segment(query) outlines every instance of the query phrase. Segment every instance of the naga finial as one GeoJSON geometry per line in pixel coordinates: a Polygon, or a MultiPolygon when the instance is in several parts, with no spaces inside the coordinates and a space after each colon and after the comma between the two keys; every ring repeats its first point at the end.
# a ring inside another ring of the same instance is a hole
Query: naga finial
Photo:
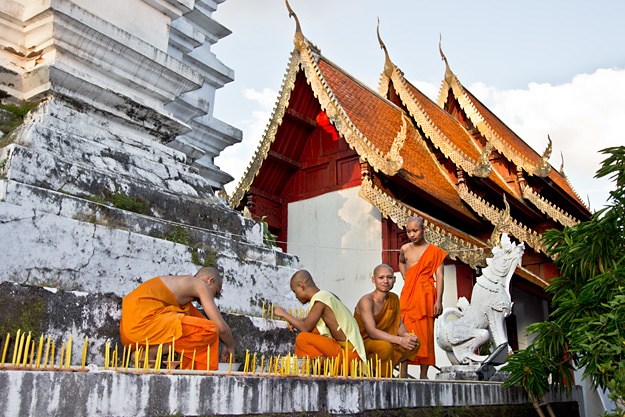
{"type": "Polygon", "coordinates": [[[378,39],[381,49],[383,49],[385,53],[385,61],[384,74],[388,76],[390,78],[392,74],[393,68],[394,70],[394,65],[390,59],[388,52],[384,43],[381,39],[379,29],[380,23],[379,16],[378,18],[377,31],[377,35],[378,39]]]}
{"type": "Polygon", "coordinates": [[[492,170],[492,165],[490,161],[490,157],[493,149],[493,145],[488,141],[482,150],[479,160],[478,160],[476,168],[475,173],[478,177],[485,178],[489,176],[492,170]]]}
{"type": "Polygon", "coordinates": [[[541,157],[541,160],[538,166],[534,169],[534,174],[540,177],[545,177],[549,175],[551,168],[548,162],[552,152],[552,140],[548,134],[548,145],[541,157]]]}
{"type": "Polygon", "coordinates": [[[289,12],[289,17],[294,17],[294,18],[296,22],[296,29],[294,39],[295,37],[296,42],[299,41],[304,41],[304,36],[302,31],[301,28],[299,20],[297,16],[291,7],[288,1],[289,0],[285,0],[286,6],[289,12]]]}
{"type": "Polygon", "coordinates": [[[503,232],[507,229],[510,218],[510,207],[505,195],[503,195],[503,200],[505,208],[490,237],[487,242],[492,248],[496,246],[501,247],[501,236],[503,232]]]}
{"type": "Polygon", "coordinates": [[[451,86],[451,83],[453,79],[453,73],[451,70],[446,57],[442,50],[442,34],[439,34],[439,51],[441,55],[443,61],[445,61],[446,66],[445,79],[446,83],[451,86]]]}

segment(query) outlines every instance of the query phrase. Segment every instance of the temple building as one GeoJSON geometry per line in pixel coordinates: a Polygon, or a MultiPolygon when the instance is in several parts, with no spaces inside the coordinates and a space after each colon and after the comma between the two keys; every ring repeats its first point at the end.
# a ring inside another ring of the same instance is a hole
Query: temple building
{"type": "MultiPolygon", "coordinates": [[[[463,86],[447,64],[438,102],[432,101],[407,80],[401,70],[392,62],[381,39],[380,44],[386,55],[378,91],[357,80],[325,56],[302,33],[298,21],[292,53],[277,104],[266,131],[247,170],[230,199],[231,208],[249,211],[254,219],[264,218],[282,250],[299,256],[302,267],[311,271],[321,287],[335,293],[352,309],[361,296],[372,289],[370,278],[374,267],[383,261],[398,271],[398,249],[408,241],[404,227],[409,216],[418,215],[425,220],[427,241],[446,250],[444,307],[455,306],[459,296],[470,298],[473,283],[501,232],[507,232],[513,239],[526,245],[522,266],[518,266],[510,286],[515,309],[507,321],[509,339],[513,348],[524,348],[528,342],[523,330],[528,324],[548,318],[548,297],[543,290],[557,273],[540,240],[544,230],[572,225],[590,218],[591,213],[562,172],[550,166],[551,139],[542,155],[530,147],[463,86]]],[[[403,282],[399,276],[394,292],[400,293],[403,282]]],[[[438,361],[447,361],[440,350],[438,361]]]]}

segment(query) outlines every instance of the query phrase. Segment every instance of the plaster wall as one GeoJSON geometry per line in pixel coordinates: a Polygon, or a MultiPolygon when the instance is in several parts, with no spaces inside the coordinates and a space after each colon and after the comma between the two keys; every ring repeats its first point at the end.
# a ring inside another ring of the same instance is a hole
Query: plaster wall
{"type": "Polygon", "coordinates": [[[91,13],[112,24],[162,51],[166,51],[169,40],[169,27],[171,19],[166,15],[140,0],[109,0],[105,1],[97,0],[80,0],[80,6],[91,13]]]}
{"type": "Polygon", "coordinates": [[[352,312],[362,295],[372,290],[371,275],[374,267],[382,262],[382,247],[381,214],[369,203],[358,196],[358,187],[328,193],[308,199],[288,204],[288,252],[299,256],[301,268],[309,270],[319,287],[337,295],[352,312]]]}

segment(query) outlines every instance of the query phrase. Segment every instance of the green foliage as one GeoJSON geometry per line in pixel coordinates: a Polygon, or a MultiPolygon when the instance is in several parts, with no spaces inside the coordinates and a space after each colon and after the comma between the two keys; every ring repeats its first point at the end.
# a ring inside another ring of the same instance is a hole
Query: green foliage
{"type": "Polygon", "coordinates": [[[123,193],[118,192],[112,195],[110,199],[113,204],[116,208],[133,212],[143,214],[145,213],[146,207],[144,201],[138,198],[131,197],[123,193]]]}
{"type": "Polygon", "coordinates": [[[171,232],[166,235],[166,240],[185,245],[189,245],[190,237],[189,231],[184,228],[179,226],[175,226],[171,232]]]}
{"type": "Polygon", "coordinates": [[[622,406],[625,395],[625,301],[625,147],[613,147],[602,151],[607,157],[598,171],[596,177],[610,176],[616,183],[616,189],[610,193],[609,205],[593,215],[590,220],[562,230],[548,230],[543,237],[547,255],[555,257],[554,263],[561,275],[545,290],[553,295],[551,321],[530,326],[528,332],[536,335],[534,342],[524,351],[520,351],[510,356],[503,370],[512,373],[505,386],[521,385],[531,394],[540,396],[547,391],[549,377],[553,384],[569,389],[573,370],[584,367],[584,377],[590,378],[593,384],[610,391],[612,399],[622,406]]]}
{"type": "Polygon", "coordinates": [[[199,251],[193,251],[191,255],[193,263],[198,266],[205,267],[217,267],[216,256],[217,252],[215,251],[209,250],[205,252],[205,256],[202,261],[199,251]]]}
{"type": "MultiPolygon", "coordinates": [[[[7,135],[13,130],[22,124],[27,113],[35,107],[37,106],[38,102],[31,103],[25,102],[20,105],[10,104],[1,104],[0,109],[4,110],[7,115],[0,120],[0,131],[7,135]]],[[[1,147],[6,145],[4,143],[1,147]]]]}

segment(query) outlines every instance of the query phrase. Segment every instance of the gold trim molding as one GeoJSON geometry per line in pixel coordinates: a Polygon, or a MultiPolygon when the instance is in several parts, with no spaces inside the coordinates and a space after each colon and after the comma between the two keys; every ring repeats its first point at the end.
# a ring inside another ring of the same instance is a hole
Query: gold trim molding
{"type": "Polygon", "coordinates": [[[521,242],[525,242],[538,252],[545,252],[545,247],[540,243],[541,235],[530,229],[524,225],[512,218],[506,218],[506,213],[487,202],[469,190],[465,182],[458,184],[458,193],[462,200],[466,202],[476,213],[490,221],[495,226],[515,237],[521,242]]]}
{"type": "MultiPolygon", "coordinates": [[[[423,131],[426,136],[430,138],[435,147],[439,149],[448,158],[470,175],[482,178],[488,177],[492,170],[492,166],[489,160],[486,165],[474,160],[456,147],[450,139],[446,137],[435,124],[433,124],[410,90],[401,70],[395,66],[391,76],[391,80],[397,91],[400,98],[416,122],[423,131]]],[[[382,93],[382,86],[383,78],[378,92],[382,93]]],[[[470,136],[468,132],[466,136],[470,136]]]]}
{"type": "Polygon", "coordinates": [[[531,175],[536,175],[542,177],[549,175],[551,167],[547,161],[551,153],[551,140],[541,159],[541,163],[537,165],[511,147],[508,143],[497,134],[484,119],[472,102],[469,98],[461,84],[454,74],[446,70],[446,75],[442,83],[437,103],[443,109],[448,99],[448,91],[451,88],[460,105],[469,119],[488,142],[492,143],[496,150],[501,153],[518,167],[522,169],[531,175]]]}
{"type": "MultiPolygon", "coordinates": [[[[328,116],[329,121],[333,124],[339,135],[345,139],[350,148],[355,150],[363,160],[368,161],[376,172],[380,171],[389,176],[395,175],[403,166],[403,159],[399,154],[405,139],[405,132],[403,140],[395,138],[391,150],[386,155],[372,144],[358,129],[350,119],[327,83],[317,63],[318,55],[314,56],[310,46],[306,43],[297,45],[307,80],[311,87],[322,108],[328,116]]],[[[401,127],[400,132],[405,131],[401,127]]]]}
{"type": "Polygon", "coordinates": [[[296,77],[300,67],[301,62],[299,54],[294,50],[291,55],[289,63],[280,93],[271,118],[264,133],[263,138],[258,146],[254,156],[249,164],[245,173],[234,191],[229,203],[231,208],[235,209],[241,202],[244,196],[249,190],[263,163],[267,157],[271,146],[275,139],[276,134],[284,116],[290,97],[295,85],[296,77]]]}
{"type": "MultiPolygon", "coordinates": [[[[449,253],[449,257],[460,261],[474,268],[486,265],[485,260],[487,256],[483,249],[467,242],[431,223],[424,219],[425,231],[425,237],[430,243],[442,248],[449,253]]],[[[416,211],[409,209],[404,205],[374,185],[370,178],[363,177],[359,191],[359,196],[370,203],[379,210],[383,217],[391,220],[399,227],[403,229],[408,219],[413,216],[421,216],[416,211]]]]}
{"type": "Polygon", "coordinates": [[[574,217],[565,212],[552,203],[548,201],[537,193],[532,187],[525,185],[521,185],[522,196],[529,201],[544,214],[559,222],[561,224],[566,227],[572,227],[580,222],[574,217]]]}

